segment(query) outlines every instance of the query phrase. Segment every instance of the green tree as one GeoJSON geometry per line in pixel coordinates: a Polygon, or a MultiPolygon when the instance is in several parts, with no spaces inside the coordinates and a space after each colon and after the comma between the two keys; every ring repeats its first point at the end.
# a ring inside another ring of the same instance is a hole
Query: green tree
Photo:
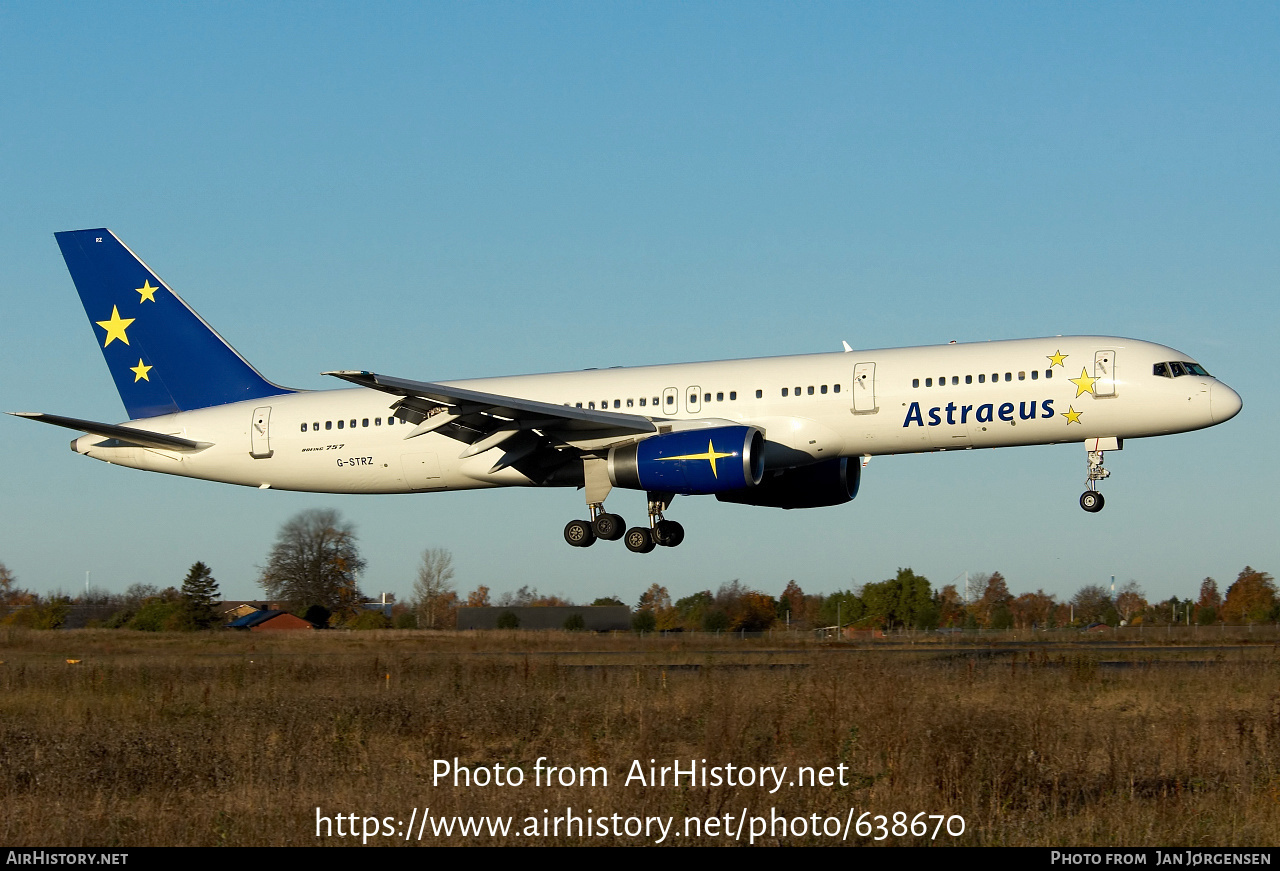
{"type": "Polygon", "coordinates": [[[216,626],[220,619],[215,606],[219,596],[218,583],[212,576],[211,570],[202,562],[197,562],[191,566],[181,588],[181,607],[182,621],[188,629],[207,629],[216,626]]]}
{"type": "Polygon", "coordinates": [[[624,606],[624,602],[616,596],[608,596],[606,597],[599,597],[592,602],[591,606],[595,607],[604,606],[624,606]]]}
{"type": "Polygon", "coordinates": [[[357,576],[366,564],[359,554],[354,528],[331,509],[314,509],[297,514],[281,528],[259,581],[268,597],[302,607],[318,604],[337,614],[352,615],[358,612],[363,596],[358,588],[357,576]]]}

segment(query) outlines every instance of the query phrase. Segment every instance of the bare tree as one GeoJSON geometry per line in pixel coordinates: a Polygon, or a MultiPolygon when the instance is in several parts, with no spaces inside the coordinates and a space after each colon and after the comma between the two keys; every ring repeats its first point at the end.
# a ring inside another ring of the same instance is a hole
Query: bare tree
{"type": "Polygon", "coordinates": [[[456,610],[458,599],[452,581],[454,574],[452,555],[446,548],[429,548],[423,552],[417,578],[414,584],[414,606],[418,616],[419,628],[437,629],[449,627],[456,610]]]}
{"type": "Polygon", "coordinates": [[[350,615],[356,612],[363,597],[358,587],[357,576],[366,564],[358,552],[354,527],[341,519],[333,509],[312,509],[296,515],[281,528],[258,582],[270,598],[289,602],[296,607],[319,605],[332,612],[350,615]]]}

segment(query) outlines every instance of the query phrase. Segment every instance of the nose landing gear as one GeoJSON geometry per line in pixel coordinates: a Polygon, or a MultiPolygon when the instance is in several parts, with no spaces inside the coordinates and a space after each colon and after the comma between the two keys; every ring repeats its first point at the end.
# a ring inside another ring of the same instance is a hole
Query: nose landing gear
{"type": "Polygon", "coordinates": [[[1104,468],[1104,451],[1109,450],[1119,450],[1123,447],[1119,438],[1100,438],[1086,440],[1087,463],[1086,489],[1079,501],[1081,508],[1090,513],[1101,511],[1105,504],[1104,496],[1098,489],[1098,483],[1110,476],[1110,471],[1104,468]]]}

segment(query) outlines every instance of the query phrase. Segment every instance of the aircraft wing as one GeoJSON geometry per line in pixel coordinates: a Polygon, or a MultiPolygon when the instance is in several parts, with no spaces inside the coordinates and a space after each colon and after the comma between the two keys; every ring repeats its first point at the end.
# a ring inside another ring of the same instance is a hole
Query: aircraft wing
{"type": "Polygon", "coordinates": [[[155,449],[188,453],[201,451],[212,446],[212,443],[196,441],[172,435],[141,430],[126,426],[109,424],[42,413],[21,413],[9,412],[10,415],[31,419],[120,441],[123,444],[155,449]]]}
{"type": "Polygon", "coordinates": [[[612,439],[625,440],[658,432],[657,424],[643,416],[561,405],[443,385],[384,376],[365,371],[346,370],[322,373],[402,398],[392,405],[396,416],[417,426],[405,436],[411,438],[434,431],[466,444],[459,456],[462,460],[501,446],[502,454],[490,472],[513,466],[533,480],[547,482],[569,458],[579,456],[586,443],[612,439]]]}
{"type": "Polygon", "coordinates": [[[430,422],[432,418],[427,415],[433,405],[457,421],[482,415],[495,425],[519,424],[521,429],[536,429],[584,435],[603,430],[602,435],[615,430],[619,435],[656,433],[658,428],[649,418],[637,415],[574,407],[386,376],[364,371],[335,371],[324,373],[361,386],[408,398],[415,398],[426,403],[397,403],[403,408],[416,409],[430,422]]]}

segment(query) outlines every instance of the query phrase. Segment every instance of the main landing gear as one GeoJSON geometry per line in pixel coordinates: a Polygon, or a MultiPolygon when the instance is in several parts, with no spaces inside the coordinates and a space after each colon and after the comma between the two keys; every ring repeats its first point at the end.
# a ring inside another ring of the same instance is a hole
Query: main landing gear
{"type": "Polygon", "coordinates": [[[684,540],[684,527],[677,522],[664,519],[662,512],[670,505],[673,494],[650,492],[648,496],[649,527],[634,527],[628,530],[622,517],[604,511],[603,502],[589,503],[590,520],[572,520],[565,526],[564,539],[573,547],[590,547],[598,539],[612,541],[621,538],[631,552],[646,553],[653,551],[657,546],[676,547],[684,540]]]}
{"type": "Polygon", "coordinates": [[[1086,489],[1079,499],[1081,508],[1088,512],[1093,513],[1100,512],[1106,503],[1102,493],[1098,489],[1098,482],[1110,476],[1110,471],[1103,467],[1104,457],[1104,450],[1087,450],[1087,469],[1086,489]]]}

